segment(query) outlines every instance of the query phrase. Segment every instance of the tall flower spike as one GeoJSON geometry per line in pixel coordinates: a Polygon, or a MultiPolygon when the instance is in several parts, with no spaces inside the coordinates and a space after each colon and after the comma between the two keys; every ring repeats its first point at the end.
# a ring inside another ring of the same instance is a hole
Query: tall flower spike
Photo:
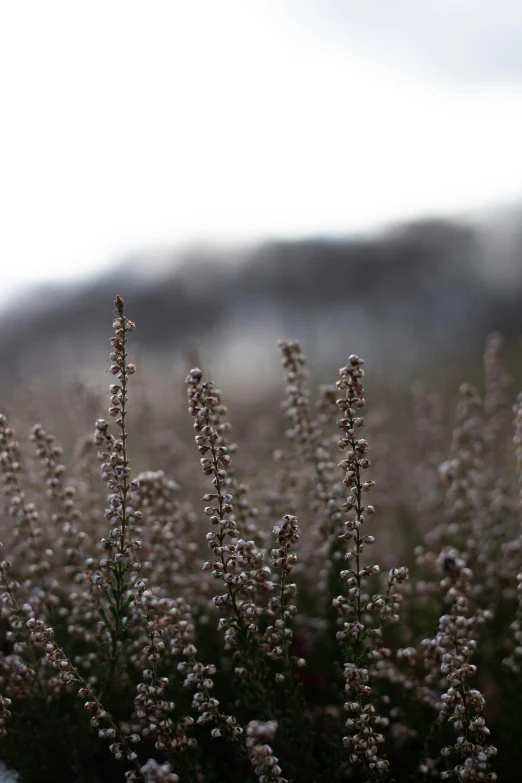
{"type": "MultiPolygon", "coordinates": [[[[314,523],[301,548],[300,569],[310,567],[318,572],[317,594],[321,594],[337,580],[333,575],[338,545],[337,534],[341,532],[342,516],[338,510],[344,490],[337,476],[335,459],[331,457],[335,441],[325,435],[324,425],[328,420],[331,407],[336,408],[336,387],[320,387],[320,401],[316,404],[313,417],[310,405],[310,393],[307,383],[309,374],[306,368],[306,358],[298,341],[279,341],[281,363],[285,371],[286,397],[281,406],[291,425],[286,431],[286,436],[292,443],[292,448],[288,451],[280,449],[274,455],[282,465],[279,474],[279,491],[275,497],[274,511],[281,515],[290,510],[294,513],[301,513],[303,498],[308,495],[306,503],[313,515],[314,523]]],[[[334,586],[325,597],[328,603],[338,590],[334,586]]]]}
{"type": "Polygon", "coordinates": [[[109,497],[110,508],[106,510],[106,517],[117,522],[117,530],[111,532],[112,543],[104,547],[110,550],[116,549],[121,558],[125,551],[131,523],[137,518],[130,507],[131,473],[128,452],[126,423],[127,407],[127,386],[129,377],[135,372],[135,365],[127,362],[127,335],[135,330],[135,324],[124,315],[124,300],[118,296],[115,301],[117,315],[113,323],[115,334],[110,339],[112,349],[110,357],[113,362],[109,370],[120,382],[111,384],[109,390],[111,395],[110,400],[109,415],[115,418],[119,433],[118,440],[108,434],[108,425],[103,419],[97,420],[95,440],[98,445],[104,444],[109,448],[108,461],[102,464],[102,475],[112,493],[109,497]]]}
{"type": "Polygon", "coordinates": [[[107,684],[111,683],[115,672],[123,639],[127,636],[129,620],[127,612],[131,599],[127,582],[127,576],[132,564],[130,553],[141,547],[141,540],[132,538],[132,525],[141,518],[141,513],[134,510],[131,504],[131,490],[139,488],[131,480],[131,472],[128,454],[126,421],[127,407],[127,386],[129,377],[135,372],[135,364],[128,363],[127,346],[128,334],[135,330],[135,324],[124,315],[124,299],[117,295],[115,302],[116,313],[113,325],[115,333],[110,339],[112,349],[110,357],[113,363],[109,371],[119,381],[110,385],[110,402],[109,415],[115,419],[119,432],[118,439],[110,434],[108,423],[101,419],[96,422],[95,443],[106,448],[101,454],[102,462],[102,475],[110,491],[105,517],[112,522],[109,538],[103,538],[101,544],[107,555],[99,564],[103,574],[101,580],[107,600],[107,610],[103,614],[110,663],[107,675],[107,684]]]}
{"type": "Polygon", "coordinates": [[[286,515],[280,524],[274,527],[274,533],[277,537],[277,548],[272,549],[271,556],[272,567],[281,573],[279,596],[273,596],[270,600],[270,610],[276,617],[275,624],[268,626],[265,633],[266,643],[264,647],[269,657],[274,660],[282,659],[285,672],[276,674],[276,681],[283,682],[286,676],[293,674],[293,668],[289,653],[289,649],[292,639],[292,631],[288,624],[297,611],[292,599],[296,596],[296,584],[286,582],[297,560],[297,555],[290,551],[293,545],[297,544],[299,540],[299,534],[296,516],[286,515]]]}
{"type": "Polygon", "coordinates": [[[282,408],[286,416],[291,422],[291,426],[286,432],[287,437],[296,443],[296,455],[280,455],[287,460],[286,470],[292,475],[288,477],[291,483],[298,482],[302,467],[297,464],[296,458],[307,463],[310,470],[309,478],[312,488],[310,495],[312,511],[321,518],[318,534],[323,536],[330,527],[329,522],[331,509],[328,504],[332,493],[332,479],[330,457],[328,445],[322,437],[323,433],[319,422],[312,419],[310,408],[310,393],[306,383],[308,372],[306,368],[306,359],[298,341],[287,342],[280,339],[281,362],[286,372],[286,398],[282,404],[282,408]]]}
{"type": "Polygon", "coordinates": [[[484,718],[485,700],[479,690],[470,687],[467,681],[476,674],[476,666],[470,662],[477,647],[478,630],[489,617],[489,611],[470,610],[470,600],[472,571],[467,567],[465,558],[454,548],[446,548],[441,551],[437,563],[443,589],[450,605],[449,611],[440,617],[438,632],[434,640],[425,640],[423,644],[427,661],[438,661],[439,670],[447,682],[447,688],[440,698],[438,724],[451,723],[458,735],[454,744],[441,750],[441,758],[450,762],[454,767],[441,772],[440,777],[444,780],[473,781],[497,781],[497,775],[490,770],[491,759],[497,752],[495,747],[487,744],[490,733],[484,718]]]}
{"type": "Polygon", "coordinates": [[[297,499],[299,495],[302,473],[302,460],[309,461],[313,454],[312,433],[309,411],[309,400],[310,394],[305,381],[308,376],[305,357],[298,342],[278,340],[281,356],[281,363],[285,371],[286,397],[280,405],[290,424],[285,434],[293,443],[293,449],[277,449],[274,453],[274,459],[280,464],[277,479],[268,499],[270,506],[270,513],[279,516],[297,510],[297,499]]]}
{"type": "Polygon", "coordinates": [[[396,622],[395,606],[398,602],[392,589],[393,585],[407,578],[407,569],[396,569],[390,576],[389,589],[385,595],[370,596],[363,591],[365,583],[380,572],[379,565],[362,566],[363,547],[374,543],[374,536],[362,534],[362,526],[374,512],[373,506],[366,503],[365,495],[370,492],[375,482],[364,478],[364,473],[370,466],[367,441],[357,436],[364,423],[361,412],[365,404],[363,382],[363,360],[354,354],[340,371],[341,378],[336,387],[345,394],[336,402],[342,414],[338,424],[343,434],[338,443],[345,456],[338,465],[346,473],[343,482],[349,492],[341,510],[349,514],[342,537],[350,544],[345,556],[350,567],[340,573],[347,587],[347,595],[339,595],[332,603],[346,620],[343,629],[336,634],[347,662],[344,666],[345,692],[348,698],[343,708],[348,715],[345,725],[347,732],[343,739],[343,746],[348,749],[351,764],[363,766],[372,780],[379,780],[389,772],[389,762],[379,755],[379,747],[385,740],[379,729],[388,725],[388,719],[378,715],[371,700],[370,665],[388,656],[390,651],[376,644],[381,638],[381,623],[388,621],[396,622]],[[369,626],[366,618],[370,613],[379,615],[380,621],[379,627],[369,626]]]}
{"type": "Polygon", "coordinates": [[[206,476],[212,476],[212,483],[215,491],[204,496],[203,500],[212,504],[205,507],[205,513],[214,529],[205,536],[214,558],[204,564],[203,569],[211,571],[213,576],[224,583],[225,592],[214,597],[213,605],[225,613],[219,624],[220,629],[225,629],[225,637],[228,647],[235,650],[237,661],[241,664],[235,668],[236,675],[244,680],[253,701],[264,712],[263,717],[272,713],[263,679],[265,672],[261,670],[258,660],[258,620],[263,610],[256,605],[256,591],[261,588],[267,590],[274,589],[270,579],[270,568],[261,566],[263,555],[258,550],[254,541],[246,541],[240,538],[234,514],[233,496],[227,490],[227,471],[231,458],[222,436],[228,428],[222,419],[227,409],[222,403],[220,393],[211,381],[203,381],[201,371],[195,367],[186,379],[188,388],[189,412],[194,418],[195,441],[201,456],[201,469],[206,476]]]}
{"type": "Polygon", "coordinates": [[[302,780],[306,768],[310,766],[311,761],[309,751],[311,745],[310,726],[306,714],[306,704],[298,671],[306,665],[305,659],[296,657],[290,654],[293,637],[291,623],[297,612],[295,601],[297,590],[297,584],[288,580],[297,561],[297,555],[290,550],[298,544],[300,536],[296,516],[285,515],[280,523],[274,527],[277,547],[271,550],[271,561],[273,570],[280,573],[278,595],[271,596],[267,613],[276,619],[266,629],[261,649],[276,665],[278,670],[274,679],[283,688],[286,707],[285,724],[286,733],[284,741],[287,751],[286,772],[293,780],[302,780]]]}
{"type": "Polygon", "coordinates": [[[281,353],[281,362],[286,371],[286,387],[287,397],[282,404],[283,411],[293,426],[287,431],[287,436],[297,441],[301,453],[304,458],[311,460],[314,447],[313,427],[310,419],[309,406],[309,400],[310,394],[306,384],[308,373],[306,369],[306,359],[298,341],[287,342],[280,339],[279,346],[281,353]]]}

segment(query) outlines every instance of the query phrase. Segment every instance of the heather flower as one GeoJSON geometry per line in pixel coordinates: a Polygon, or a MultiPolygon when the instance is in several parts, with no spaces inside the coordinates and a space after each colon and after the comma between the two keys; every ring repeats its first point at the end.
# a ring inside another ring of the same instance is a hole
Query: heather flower
{"type": "Polygon", "coordinates": [[[38,676],[38,662],[30,646],[30,635],[27,629],[27,619],[33,615],[33,607],[27,603],[21,605],[17,596],[20,586],[18,582],[12,579],[9,573],[12,568],[12,563],[8,560],[1,560],[0,565],[0,596],[1,608],[0,615],[7,623],[9,629],[6,634],[6,638],[13,643],[13,651],[9,654],[3,654],[0,659],[1,671],[0,682],[2,686],[3,696],[1,707],[0,736],[5,736],[7,720],[11,716],[10,707],[14,698],[22,699],[30,695],[38,676]]]}
{"type": "MultiPolygon", "coordinates": [[[[290,552],[292,545],[298,544],[299,538],[297,518],[287,514],[283,519],[281,524],[274,528],[274,533],[277,537],[278,548],[274,548],[271,553],[272,566],[275,572],[280,572],[279,595],[272,596],[269,603],[269,614],[276,618],[274,625],[269,625],[265,632],[266,642],[262,648],[272,660],[283,658],[287,675],[290,673],[291,667],[289,652],[289,648],[292,638],[292,631],[288,623],[298,610],[291,601],[296,593],[296,585],[286,581],[297,561],[297,555],[290,552]]],[[[285,677],[284,673],[279,672],[276,676],[276,681],[283,681],[285,677]]]]}
{"type": "Polygon", "coordinates": [[[414,780],[494,781],[518,773],[517,746],[510,731],[520,717],[517,678],[522,657],[522,540],[520,531],[522,396],[514,408],[514,455],[506,425],[507,383],[498,336],[486,345],[484,392],[462,385],[453,430],[445,393],[415,388],[412,411],[387,380],[375,414],[365,416],[364,361],[351,355],[336,386],[322,386],[313,405],[304,355],[297,342],[280,343],[286,381],[285,432],[266,400],[254,394],[236,411],[241,452],[233,441],[222,393],[195,368],[186,385],[201,470],[193,470],[191,430],[167,406],[163,381],[149,398],[141,388],[129,411],[129,393],[135,369],[127,353],[133,327],[120,296],[115,303],[107,416],[98,419],[88,444],[83,425],[97,395],[76,385],[68,422],[59,408],[33,413],[38,397],[15,399],[9,420],[0,415],[0,471],[4,492],[1,536],[10,555],[0,561],[0,756],[26,780],[43,780],[43,768],[56,778],[76,780],[79,765],[86,777],[156,783],[254,778],[262,783],[320,783],[347,778],[367,783],[414,780]],[[39,423],[30,430],[35,454],[25,457],[14,433],[43,416],[73,456],[65,459],[55,437],[39,423]],[[415,563],[410,585],[407,568],[394,566],[397,553],[415,563]],[[207,482],[202,513],[196,510],[201,481],[207,482]],[[380,505],[372,504],[377,479],[380,505]],[[339,412],[336,437],[332,411],[339,412]],[[501,658],[512,672],[498,670],[501,658]],[[36,752],[21,753],[22,743],[36,752]]]}
{"type": "Polygon", "coordinates": [[[32,646],[43,651],[51,667],[57,670],[59,679],[67,691],[76,693],[80,699],[89,699],[84,702],[84,709],[92,716],[90,721],[91,725],[97,732],[99,737],[111,741],[110,750],[116,759],[130,762],[134,768],[135,776],[131,780],[142,780],[141,770],[136,753],[131,747],[110,715],[103,707],[92,690],[81,676],[55,641],[53,629],[45,627],[44,623],[33,618],[27,622],[27,627],[30,631],[30,639],[32,646]]]}
{"type": "Polygon", "coordinates": [[[431,539],[435,543],[448,536],[452,541],[466,542],[467,551],[474,553],[478,550],[483,537],[483,532],[478,523],[482,511],[485,468],[484,454],[485,450],[483,410],[483,401],[478,394],[476,388],[468,384],[462,384],[459,390],[459,399],[449,458],[440,465],[439,472],[446,488],[448,523],[437,531],[437,539],[434,534],[431,539]]]}
{"type": "Polygon", "coordinates": [[[267,722],[257,721],[251,721],[248,725],[246,731],[246,742],[249,758],[253,768],[260,783],[288,783],[287,779],[282,776],[282,771],[278,762],[278,758],[274,755],[271,747],[268,743],[274,739],[278,726],[277,722],[272,720],[267,722]]]}
{"type": "Polygon", "coordinates": [[[225,639],[228,647],[238,651],[240,664],[235,670],[239,677],[246,676],[253,698],[267,711],[267,695],[261,680],[264,674],[255,661],[258,644],[258,619],[262,613],[262,608],[255,604],[257,587],[273,590],[270,580],[270,569],[262,564],[262,554],[257,550],[254,541],[246,541],[240,538],[234,514],[233,496],[226,490],[227,471],[231,458],[224,439],[229,427],[223,420],[226,409],[221,400],[221,395],[212,382],[203,382],[201,370],[192,369],[186,381],[188,387],[189,411],[194,418],[195,440],[201,456],[200,465],[204,474],[212,477],[213,492],[205,494],[203,500],[213,504],[205,507],[205,513],[214,529],[206,535],[208,545],[213,554],[213,560],[205,562],[203,568],[210,571],[216,580],[222,581],[225,591],[213,597],[213,605],[224,613],[218,626],[225,631],[225,639]]]}
{"type": "MultiPolygon", "coordinates": [[[[437,724],[450,723],[458,734],[454,744],[441,749],[441,760],[450,760],[454,767],[441,771],[441,779],[496,781],[498,776],[490,770],[491,759],[497,753],[496,748],[488,744],[489,730],[486,725],[484,717],[485,700],[479,690],[470,686],[467,681],[476,675],[476,666],[470,662],[478,645],[478,632],[490,615],[489,611],[471,610],[470,602],[472,573],[463,556],[454,548],[446,548],[440,553],[437,564],[442,579],[441,584],[450,610],[440,617],[438,632],[434,639],[423,641],[426,666],[429,673],[426,679],[427,684],[434,686],[441,674],[446,684],[446,689],[434,705],[438,711],[437,724]]],[[[425,761],[423,766],[427,769],[431,767],[425,761]]]]}
{"type": "Polygon", "coordinates": [[[24,587],[28,600],[36,612],[51,614],[53,607],[60,603],[55,591],[58,585],[49,578],[48,573],[51,568],[51,560],[54,553],[45,539],[40,512],[35,503],[28,501],[18,476],[23,470],[19,446],[14,430],[8,426],[5,414],[0,414],[0,467],[4,480],[4,490],[7,502],[7,512],[13,523],[11,530],[14,540],[13,554],[22,565],[19,576],[24,578],[24,587]]]}
{"type": "Polygon", "coordinates": [[[30,438],[35,444],[36,454],[40,461],[49,499],[54,502],[54,512],[51,518],[52,523],[56,526],[58,535],[56,543],[57,548],[64,551],[68,562],[64,567],[66,574],[74,576],[79,570],[80,554],[84,548],[84,541],[86,537],[81,511],[75,500],[76,488],[64,482],[65,467],[60,460],[64,450],[56,444],[56,438],[45,431],[41,424],[37,424],[32,428],[30,438]]]}
{"type": "Polygon", "coordinates": [[[346,593],[334,598],[333,605],[345,621],[337,636],[345,657],[349,659],[344,665],[345,692],[348,697],[343,709],[348,715],[345,724],[346,733],[342,741],[349,754],[350,761],[355,765],[362,765],[373,779],[379,779],[389,771],[389,762],[379,754],[379,746],[385,741],[380,729],[388,725],[388,719],[379,715],[372,701],[372,688],[370,684],[370,665],[389,656],[390,651],[381,644],[382,632],[380,625],[376,628],[368,624],[366,617],[369,613],[379,614],[381,623],[396,622],[399,602],[394,586],[408,578],[407,569],[394,569],[390,576],[386,594],[370,596],[365,592],[365,584],[381,571],[377,564],[362,566],[362,554],[365,547],[373,544],[375,540],[373,536],[362,533],[362,527],[375,511],[373,505],[367,503],[365,496],[371,492],[375,482],[363,476],[370,466],[368,441],[358,436],[363,424],[362,410],[365,406],[362,361],[357,355],[351,355],[346,366],[340,369],[341,380],[337,381],[337,389],[345,394],[337,402],[342,417],[337,423],[343,434],[337,443],[344,455],[339,465],[345,476],[343,482],[349,493],[341,509],[349,515],[344,524],[345,530],[341,537],[349,544],[345,556],[348,568],[341,572],[341,578],[346,585],[346,593]]]}
{"type": "Polygon", "coordinates": [[[193,565],[194,557],[198,549],[194,528],[198,517],[191,504],[183,501],[181,497],[181,488],[173,479],[168,479],[162,470],[156,471],[145,471],[139,474],[131,485],[131,501],[133,509],[141,514],[140,524],[142,529],[141,569],[151,583],[167,595],[173,590],[183,589],[188,601],[191,597],[188,593],[191,584],[195,592],[200,582],[200,575],[193,565]]]}
{"type": "Polygon", "coordinates": [[[509,410],[507,391],[511,385],[512,381],[504,366],[503,355],[504,341],[501,334],[493,333],[487,339],[484,354],[484,374],[485,386],[484,409],[486,422],[485,433],[488,446],[497,452],[499,445],[499,440],[507,422],[506,414],[509,410]]]}
{"type": "Polygon", "coordinates": [[[106,449],[102,454],[102,476],[110,491],[105,517],[112,524],[109,536],[100,540],[105,556],[100,564],[101,571],[100,582],[106,594],[108,606],[102,612],[102,625],[109,658],[109,668],[106,682],[111,682],[116,671],[121,645],[128,632],[128,611],[131,601],[127,579],[132,563],[131,555],[141,548],[141,540],[133,537],[133,526],[141,519],[141,512],[134,510],[131,505],[131,490],[137,488],[137,484],[132,482],[127,440],[128,436],[126,423],[129,377],[135,373],[135,365],[128,362],[127,346],[128,334],[134,332],[135,324],[124,315],[124,300],[118,296],[115,301],[114,336],[110,338],[112,349],[110,357],[113,362],[109,370],[118,380],[109,387],[111,392],[109,415],[114,418],[118,431],[117,439],[110,434],[108,424],[102,418],[96,422],[95,442],[106,449]]]}
{"type": "Polygon", "coordinates": [[[179,783],[180,779],[178,775],[173,772],[170,763],[159,764],[155,759],[149,759],[143,766],[141,771],[145,777],[146,783],[179,783]]]}
{"type": "Polygon", "coordinates": [[[280,340],[279,345],[281,353],[281,362],[286,371],[286,388],[287,396],[282,405],[283,411],[292,424],[286,433],[287,437],[295,440],[299,446],[299,454],[306,460],[312,459],[312,454],[315,447],[313,427],[310,417],[309,408],[309,400],[310,394],[306,384],[308,373],[306,369],[306,359],[298,342],[294,341],[287,342],[280,340]]]}

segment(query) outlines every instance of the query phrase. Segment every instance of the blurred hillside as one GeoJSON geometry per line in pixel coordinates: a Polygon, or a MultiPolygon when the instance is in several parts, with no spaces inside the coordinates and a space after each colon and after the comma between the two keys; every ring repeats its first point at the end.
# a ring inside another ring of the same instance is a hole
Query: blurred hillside
{"type": "Polygon", "coordinates": [[[338,365],[353,350],[377,360],[383,370],[438,360],[457,361],[481,347],[484,338],[491,330],[500,330],[510,339],[522,333],[522,311],[519,293],[522,241],[516,233],[514,243],[502,253],[509,256],[509,276],[495,272],[495,246],[490,235],[468,225],[442,221],[427,221],[406,225],[376,237],[347,240],[312,239],[298,242],[273,242],[235,252],[234,262],[225,263],[217,251],[194,250],[156,274],[147,274],[147,259],[117,267],[108,275],[81,285],[36,290],[4,311],[0,318],[0,382],[4,390],[37,375],[53,382],[55,378],[104,371],[112,301],[117,292],[128,300],[128,312],[138,325],[135,342],[139,354],[153,365],[169,371],[178,365],[182,374],[190,361],[198,359],[220,369],[219,376],[232,372],[239,381],[254,385],[279,369],[274,344],[278,337],[299,338],[315,363],[338,365]]]}

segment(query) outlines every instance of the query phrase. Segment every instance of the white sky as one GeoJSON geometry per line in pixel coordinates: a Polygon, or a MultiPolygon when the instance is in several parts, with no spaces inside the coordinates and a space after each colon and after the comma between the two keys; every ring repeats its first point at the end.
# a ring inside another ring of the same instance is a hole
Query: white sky
{"type": "Polygon", "coordinates": [[[101,269],[130,250],[212,239],[232,241],[268,236],[358,231],[405,217],[459,211],[518,200],[522,195],[522,4],[517,0],[275,0],[33,0],[0,0],[0,300],[24,282],[61,279],[101,269]]]}

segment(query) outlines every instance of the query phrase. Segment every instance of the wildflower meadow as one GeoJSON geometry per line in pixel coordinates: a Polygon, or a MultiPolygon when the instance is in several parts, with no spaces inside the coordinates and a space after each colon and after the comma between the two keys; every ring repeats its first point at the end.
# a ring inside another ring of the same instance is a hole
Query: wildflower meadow
{"type": "Polygon", "coordinates": [[[300,343],[280,341],[280,403],[253,393],[229,414],[226,396],[233,397],[233,379],[187,367],[185,410],[171,410],[172,388],[155,388],[155,404],[147,401],[146,388],[155,378],[140,377],[140,363],[133,350],[132,306],[118,296],[114,302],[108,388],[99,394],[77,385],[66,390],[67,410],[51,411],[26,389],[0,416],[0,477],[3,487],[0,578],[0,756],[7,778],[25,783],[104,783],[109,780],[160,783],[421,783],[434,780],[515,782],[522,780],[522,400],[504,365],[502,337],[493,333],[485,344],[483,378],[450,394],[417,384],[401,393],[354,353],[340,357],[341,369],[322,386],[314,383],[300,343]],[[57,417],[67,418],[67,445],[62,447],[51,426],[57,417]]]}

